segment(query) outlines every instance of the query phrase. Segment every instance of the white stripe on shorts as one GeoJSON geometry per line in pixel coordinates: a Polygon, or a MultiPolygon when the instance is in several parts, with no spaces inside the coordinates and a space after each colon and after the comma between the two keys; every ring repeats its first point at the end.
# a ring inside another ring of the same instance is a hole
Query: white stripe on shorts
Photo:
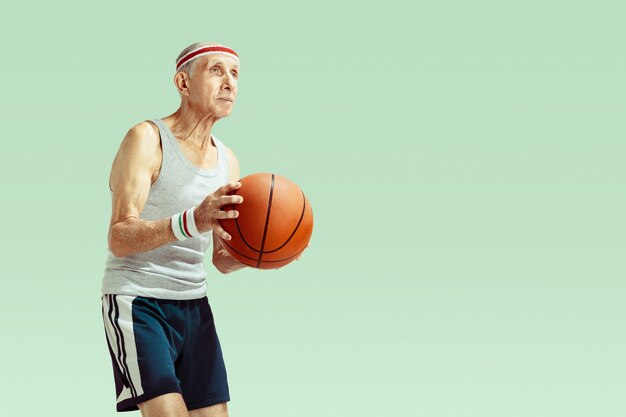
{"type": "Polygon", "coordinates": [[[103,316],[107,338],[116,359],[117,367],[126,378],[130,386],[125,383],[122,391],[116,401],[118,403],[129,398],[136,397],[143,394],[134,334],[132,318],[132,302],[137,297],[133,296],[104,294],[103,299],[103,316]]]}

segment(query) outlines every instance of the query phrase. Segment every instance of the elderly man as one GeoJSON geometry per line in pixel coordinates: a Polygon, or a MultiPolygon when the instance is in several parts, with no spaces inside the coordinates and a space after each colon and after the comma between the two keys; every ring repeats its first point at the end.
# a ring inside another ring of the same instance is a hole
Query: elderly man
{"type": "Polygon", "coordinates": [[[227,273],[244,267],[224,251],[217,236],[229,241],[230,237],[220,226],[218,219],[231,219],[238,216],[237,210],[220,210],[223,206],[242,203],[242,197],[227,194],[240,187],[238,161],[233,152],[210,133],[214,124],[231,113],[236,97],[239,72],[239,56],[232,48],[210,43],[196,43],[184,49],[176,60],[175,85],[181,97],[180,107],[169,116],[140,123],[130,129],[121,144],[111,169],[112,213],[108,237],[110,253],[106,262],[102,290],[103,316],[107,341],[113,364],[117,398],[117,411],[140,410],[143,417],[204,416],[228,416],[227,403],[230,399],[225,366],[206,292],[206,276],[203,266],[205,253],[213,240],[213,263],[220,272],[227,273]]]}

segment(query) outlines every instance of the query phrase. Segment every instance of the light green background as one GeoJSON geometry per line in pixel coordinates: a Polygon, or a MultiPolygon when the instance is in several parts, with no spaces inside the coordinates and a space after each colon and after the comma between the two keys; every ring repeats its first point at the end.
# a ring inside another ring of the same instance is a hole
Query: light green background
{"type": "Polygon", "coordinates": [[[295,416],[574,417],[626,415],[625,239],[625,7],[621,1],[471,1],[275,2],[13,2],[0,10],[2,101],[2,269],[0,414],[8,416],[115,416],[113,378],[102,326],[99,295],[110,210],[107,182],[112,160],[126,131],[138,121],[171,114],[179,103],[172,81],[174,57],[188,44],[200,40],[221,42],[239,51],[242,65],[238,99],[232,116],[217,123],[213,132],[238,153],[243,175],[262,171],[283,174],[301,185],[313,204],[316,224],[311,246],[300,261],[279,271],[246,270],[225,277],[209,269],[208,287],[229,372],[231,417],[295,416]]]}

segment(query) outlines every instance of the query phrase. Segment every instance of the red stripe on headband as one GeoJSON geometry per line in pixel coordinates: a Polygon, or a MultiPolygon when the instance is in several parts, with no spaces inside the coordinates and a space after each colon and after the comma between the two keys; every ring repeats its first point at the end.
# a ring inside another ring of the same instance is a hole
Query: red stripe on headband
{"type": "Polygon", "coordinates": [[[234,55],[238,58],[238,54],[233,50],[229,48],[221,46],[207,46],[209,47],[204,47],[191,52],[184,56],[177,64],[176,71],[178,71],[180,67],[194,58],[199,55],[208,52],[221,52],[228,53],[234,55]]]}

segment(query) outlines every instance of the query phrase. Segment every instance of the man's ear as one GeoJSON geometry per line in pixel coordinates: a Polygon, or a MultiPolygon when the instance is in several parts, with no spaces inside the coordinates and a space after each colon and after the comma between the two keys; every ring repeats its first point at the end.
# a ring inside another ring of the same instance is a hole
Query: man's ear
{"type": "Polygon", "coordinates": [[[188,96],[189,94],[188,85],[189,77],[187,73],[182,71],[175,73],[174,80],[174,82],[176,87],[181,95],[183,95],[188,96]]]}

